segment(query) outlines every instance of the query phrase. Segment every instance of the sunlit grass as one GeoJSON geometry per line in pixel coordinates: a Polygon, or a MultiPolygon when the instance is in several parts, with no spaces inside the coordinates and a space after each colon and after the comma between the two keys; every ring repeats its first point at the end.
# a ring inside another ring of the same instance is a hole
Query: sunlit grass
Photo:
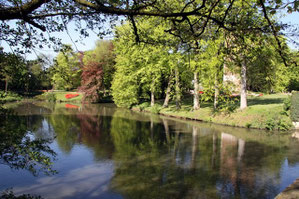
{"type": "Polygon", "coordinates": [[[54,92],[56,97],[57,102],[58,101],[67,102],[81,102],[83,95],[82,93],[78,92],[66,92],[60,91],[58,92],[54,92]],[[66,95],[69,94],[78,94],[80,95],[73,98],[68,99],[64,96],[66,95]]]}
{"type": "MultiPolygon", "coordinates": [[[[201,108],[198,110],[193,110],[192,98],[190,98],[183,100],[180,110],[176,110],[175,102],[171,102],[167,108],[162,108],[163,101],[156,102],[161,106],[160,113],[166,115],[183,118],[193,119],[207,122],[211,122],[219,124],[242,127],[251,128],[267,129],[274,130],[285,130],[291,128],[291,120],[283,108],[283,102],[288,98],[288,94],[270,94],[272,95],[255,96],[257,97],[251,96],[248,97],[248,107],[244,110],[237,109],[233,112],[229,113],[215,113],[213,110],[213,102],[207,102],[201,103],[201,108]]],[[[143,110],[147,111],[151,111],[151,107],[147,106],[143,110]]]]}
{"type": "Polygon", "coordinates": [[[53,91],[45,93],[44,93],[41,95],[35,97],[35,99],[42,100],[49,100],[49,98],[48,96],[53,94],[55,97],[56,102],[69,102],[80,103],[82,101],[83,93],[77,92],[60,91],[53,91]],[[68,94],[79,94],[78,96],[71,98],[66,98],[67,93],[68,94]]]}

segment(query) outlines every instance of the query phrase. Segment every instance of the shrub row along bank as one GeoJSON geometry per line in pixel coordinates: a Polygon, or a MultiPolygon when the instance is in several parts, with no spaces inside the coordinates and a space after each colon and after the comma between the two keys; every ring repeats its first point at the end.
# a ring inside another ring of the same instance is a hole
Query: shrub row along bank
{"type": "Polygon", "coordinates": [[[284,131],[292,129],[292,123],[288,111],[284,107],[284,101],[288,99],[288,96],[284,94],[277,94],[273,95],[268,95],[256,97],[249,97],[248,102],[249,107],[243,111],[237,110],[229,114],[217,113],[213,112],[213,104],[209,102],[203,103],[199,110],[192,110],[192,99],[186,100],[182,103],[182,107],[180,110],[176,110],[175,104],[171,103],[167,108],[162,108],[162,102],[157,102],[159,103],[151,108],[149,102],[146,102],[134,107],[133,106],[133,110],[142,111],[147,111],[175,117],[198,120],[208,122],[239,127],[252,128],[264,129],[273,130],[280,130],[284,131]]]}
{"type": "Polygon", "coordinates": [[[19,101],[23,99],[24,98],[16,93],[10,91],[6,92],[4,91],[0,91],[0,103],[3,103],[15,101],[19,101]]]}

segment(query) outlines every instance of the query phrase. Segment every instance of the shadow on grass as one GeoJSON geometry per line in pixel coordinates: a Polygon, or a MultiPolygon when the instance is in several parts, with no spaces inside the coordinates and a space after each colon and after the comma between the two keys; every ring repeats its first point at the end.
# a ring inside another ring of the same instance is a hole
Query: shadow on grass
{"type": "MultiPolygon", "coordinates": [[[[267,105],[278,104],[282,104],[286,98],[284,97],[276,96],[271,97],[267,98],[263,97],[249,97],[247,102],[248,106],[261,105],[267,105]]],[[[177,111],[193,111],[193,98],[189,97],[182,99],[181,109],[177,111]]],[[[209,108],[213,109],[213,102],[200,102],[200,108],[209,108]]],[[[176,111],[176,105],[175,101],[170,101],[169,104],[168,108],[173,111],[176,111]]],[[[233,106],[233,110],[238,109],[236,108],[240,107],[240,102],[239,97],[237,97],[238,101],[237,100],[233,106]]],[[[159,104],[162,106],[163,102],[163,100],[159,100],[158,103],[159,104]]]]}
{"type": "Polygon", "coordinates": [[[277,104],[281,104],[283,103],[285,99],[283,98],[272,98],[266,99],[268,98],[264,99],[266,98],[259,98],[255,97],[257,98],[248,99],[248,106],[257,105],[264,105],[277,104]]]}
{"type": "MultiPolygon", "coordinates": [[[[171,103],[170,101],[168,108],[175,112],[178,111],[186,111],[188,112],[193,111],[193,101],[188,101],[190,102],[183,101],[181,105],[181,109],[177,110],[176,109],[176,104],[173,100],[171,103]]],[[[212,110],[213,106],[213,103],[209,102],[200,102],[200,108],[211,108],[212,110]]]]}

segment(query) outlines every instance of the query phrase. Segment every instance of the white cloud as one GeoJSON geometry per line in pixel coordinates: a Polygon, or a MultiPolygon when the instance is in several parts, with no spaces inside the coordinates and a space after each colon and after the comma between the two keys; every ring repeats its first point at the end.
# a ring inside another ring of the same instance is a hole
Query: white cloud
{"type": "Polygon", "coordinates": [[[45,198],[83,198],[90,198],[104,196],[111,198],[118,198],[121,196],[116,194],[109,191],[109,182],[113,175],[114,167],[112,163],[103,163],[97,164],[88,165],[82,168],[71,170],[66,174],[62,176],[51,176],[43,177],[37,180],[36,183],[29,186],[15,187],[13,190],[16,195],[24,194],[39,195],[45,198]]]}

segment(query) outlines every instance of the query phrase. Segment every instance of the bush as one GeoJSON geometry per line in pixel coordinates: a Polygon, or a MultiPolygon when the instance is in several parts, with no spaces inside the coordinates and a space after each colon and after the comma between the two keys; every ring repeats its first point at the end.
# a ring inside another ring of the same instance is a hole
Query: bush
{"type": "Polygon", "coordinates": [[[282,117],[277,117],[275,118],[271,118],[267,120],[265,124],[265,128],[268,130],[276,130],[285,131],[290,130],[292,126],[291,122],[287,119],[282,117]]]}
{"type": "Polygon", "coordinates": [[[140,109],[140,111],[142,111],[146,109],[148,107],[150,107],[150,103],[149,102],[145,102],[143,103],[136,106],[136,107],[140,109]]]}
{"type": "MultiPolygon", "coordinates": [[[[213,111],[216,113],[231,113],[235,111],[238,107],[238,105],[239,99],[233,96],[232,93],[231,89],[227,86],[220,86],[219,89],[218,102],[216,110],[213,111]]],[[[200,96],[201,102],[206,102],[208,101],[213,102],[214,100],[215,90],[212,88],[211,88],[204,90],[204,91],[200,96]]]]}
{"type": "Polygon", "coordinates": [[[252,125],[251,123],[246,123],[245,126],[246,128],[250,128],[252,125]]]}
{"type": "Polygon", "coordinates": [[[35,99],[40,100],[46,100],[50,102],[56,102],[56,96],[55,94],[50,92],[45,92],[47,93],[44,93],[41,95],[35,97],[35,99]]]}
{"type": "Polygon", "coordinates": [[[56,95],[53,93],[49,93],[51,92],[47,93],[46,97],[47,101],[52,102],[56,102],[56,95]]]}
{"type": "Polygon", "coordinates": [[[0,101],[4,102],[17,101],[22,100],[22,97],[16,93],[10,91],[6,92],[4,91],[0,91],[0,101]]]}
{"type": "Polygon", "coordinates": [[[289,97],[283,101],[283,110],[282,114],[288,116],[290,116],[291,100],[291,97],[289,97]]]}
{"type": "Polygon", "coordinates": [[[290,109],[291,117],[292,121],[297,122],[299,122],[299,92],[292,92],[291,101],[291,105],[290,109]]]}
{"type": "Polygon", "coordinates": [[[152,107],[151,108],[151,112],[157,114],[159,114],[162,108],[162,106],[156,104],[152,107]]]}

